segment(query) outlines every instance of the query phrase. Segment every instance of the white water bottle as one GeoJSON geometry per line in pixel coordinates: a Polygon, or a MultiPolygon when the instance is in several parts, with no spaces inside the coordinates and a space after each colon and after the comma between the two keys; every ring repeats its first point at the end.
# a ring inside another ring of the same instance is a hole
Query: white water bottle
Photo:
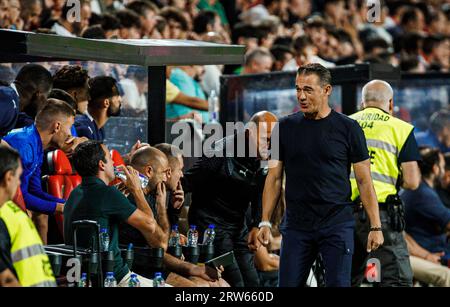
{"type": "Polygon", "coordinates": [[[219,99],[215,91],[216,90],[211,90],[208,100],[209,114],[209,119],[210,123],[218,123],[219,119],[219,99]]]}

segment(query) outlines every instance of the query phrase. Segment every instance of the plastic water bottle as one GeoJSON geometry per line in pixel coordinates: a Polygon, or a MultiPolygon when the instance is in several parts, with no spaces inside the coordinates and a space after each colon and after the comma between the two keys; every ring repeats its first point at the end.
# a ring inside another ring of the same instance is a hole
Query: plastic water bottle
{"type": "Polygon", "coordinates": [[[140,282],[137,277],[137,274],[133,273],[132,273],[130,277],[129,284],[128,282],[128,287],[140,287],[140,282]]]}
{"type": "Polygon", "coordinates": [[[210,123],[218,123],[219,117],[219,100],[215,90],[211,90],[210,94],[208,98],[208,105],[209,117],[210,123]]]}
{"type": "Polygon", "coordinates": [[[78,287],[89,287],[91,286],[87,278],[87,273],[82,273],[81,279],[80,280],[78,284],[78,287]]]}
{"type": "MultiPolygon", "coordinates": [[[[125,181],[127,180],[126,173],[116,167],[114,167],[114,171],[116,178],[119,178],[125,181]]],[[[149,181],[147,177],[141,174],[139,174],[139,179],[141,183],[141,186],[143,189],[147,187],[149,181]]]]}
{"type": "Polygon", "coordinates": [[[180,235],[178,229],[178,225],[173,225],[172,228],[171,233],[169,239],[169,244],[167,245],[175,247],[180,246],[180,235]]]}
{"type": "Polygon", "coordinates": [[[203,238],[203,244],[206,245],[212,245],[216,234],[215,230],[215,226],[214,224],[210,224],[206,230],[205,230],[203,238]]]}
{"type": "Polygon", "coordinates": [[[107,272],[107,274],[106,278],[104,282],[104,287],[117,287],[117,282],[115,278],[114,277],[114,273],[112,272],[107,272]]]}
{"type": "Polygon", "coordinates": [[[198,232],[195,225],[190,225],[190,229],[189,229],[187,234],[188,240],[188,246],[195,247],[198,245],[198,232]]]}
{"type": "Polygon", "coordinates": [[[100,237],[101,247],[103,252],[108,251],[109,249],[109,245],[110,241],[108,231],[106,228],[102,228],[101,230],[100,237]]]}
{"type": "Polygon", "coordinates": [[[156,272],[153,281],[153,287],[165,287],[165,281],[163,277],[162,278],[162,273],[158,272],[156,272]]]}

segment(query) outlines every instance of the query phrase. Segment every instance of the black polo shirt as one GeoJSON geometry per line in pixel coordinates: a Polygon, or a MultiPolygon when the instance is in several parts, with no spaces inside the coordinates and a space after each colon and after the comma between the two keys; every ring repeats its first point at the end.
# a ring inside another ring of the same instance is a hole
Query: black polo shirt
{"type": "MultiPolygon", "coordinates": [[[[113,250],[115,259],[114,270],[115,278],[119,283],[129,271],[127,264],[122,259],[119,247],[119,223],[127,221],[130,216],[134,213],[136,209],[122,193],[117,188],[106,185],[104,182],[96,177],[84,177],[81,184],[73,190],[65,205],[64,212],[64,233],[65,243],[71,245],[73,233],[72,222],[85,219],[97,221],[100,225],[100,227],[108,229],[110,240],[109,250],[113,250]]],[[[85,232],[80,229],[77,239],[79,240],[78,244],[83,247],[91,247],[91,242],[92,234],[85,232]]]]}
{"type": "Polygon", "coordinates": [[[353,220],[351,202],[351,188],[349,177],[351,164],[369,159],[365,136],[361,128],[355,120],[332,110],[328,116],[319,120],[307,120],[302,113],[296,113],[280,119],[278,128],[279,132],[280,160],[283,161],[286,174],[286,183],[285,194],[287,207],[285,216],[284,227],[302,230],[310,230],[353,220]]]}

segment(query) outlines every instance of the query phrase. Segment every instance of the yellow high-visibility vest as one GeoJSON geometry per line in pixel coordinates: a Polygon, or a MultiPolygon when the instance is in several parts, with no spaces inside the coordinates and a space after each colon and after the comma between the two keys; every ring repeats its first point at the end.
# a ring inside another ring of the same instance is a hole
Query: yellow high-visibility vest
{"type": "Polygon", "coordinates": [[[5,224],[9,234],[11,242],[11,256],[14,268],[18,276],[18,279],[21,285],[27,287],[55,287],[56,283],[49,259],[45,252],[42,241],[31,219],[16,205],[11,201],[7,201],[0,209],[0,218],[5,224]]]}
{"type": "MultiPolygon", "coordinates": [[[[397,193],[397,184],[400,177],[400,166],[398,162],[399,155],[408,137],[411,133],[414,127],[410,124],[394,117],[380,109],[373,107],[369,107],[350,116],[350,117],[358,122],[364,132],[368,147],[371,165],[371,175],[379,203],[385,202],[388,195],[397,193]]],[[[360,195],[357,186],[353,170],[353,167],[350,178],[352,189],[352,200],[354,200],[360,195]]]]}

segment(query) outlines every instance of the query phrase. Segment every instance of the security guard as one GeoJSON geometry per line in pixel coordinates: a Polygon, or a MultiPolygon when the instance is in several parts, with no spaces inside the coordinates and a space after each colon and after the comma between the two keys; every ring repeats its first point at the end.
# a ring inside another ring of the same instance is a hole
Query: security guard
{"type": "Polygon", "coordinates": [[[398,196],[398,191],[400,187],[413,190],[417,188],[420,182],[420,173],[417,162],[420,158],[417,143],[414,137],[413,126],[393,116],[393,90],[387,82],[379,80],[373,80],[365,85],[362,90],[362,104],[363,110],[350,116],[357,121],[363,129],[367,142],[371,164],[371,173],[379,205],[383,233],[385,240],[384,245],[368,255],[364,248],[368,230],[368,221],[359,205],[359,194],[353,172],[351,173],[352,199],[357,205],[355,215],[356,222],[355,235],[355,251],[352,268],[352,285],[360,285],[363,280],[364,273],[371,275],[366,279],[381,286],[412,286],[413,273],[409,261],[409,256],[406,243],[403,236],[404,222],[403,205],[398,196]],[[370,270],[373,264],[381,266],[370,270]]]}
{"type": "Polygon", "coordinates": [[[14,150],[5,146],[0,146],[0,286],[4,286],[8,285],[13,286],[52,287],[56,285],[50,263],[36,229],[30,218],[18,207],[11,200],[20,184],[20,176],[22,172],[22,168],[19,154],[14,150]]]}

